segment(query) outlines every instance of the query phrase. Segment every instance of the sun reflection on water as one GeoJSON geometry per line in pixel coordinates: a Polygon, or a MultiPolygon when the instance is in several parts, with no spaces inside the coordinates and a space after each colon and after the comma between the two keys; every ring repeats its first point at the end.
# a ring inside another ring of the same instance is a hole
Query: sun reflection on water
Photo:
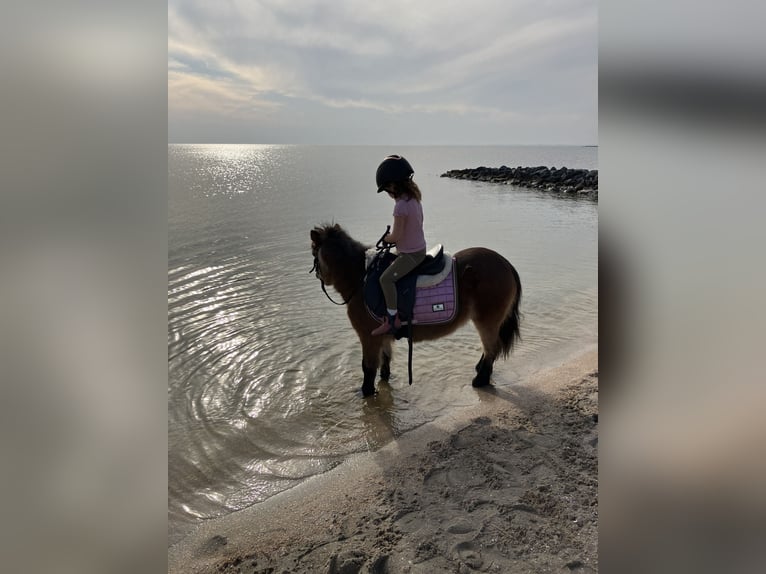
{"type": "MultiPolygon", "coordinates": [[[[175,537],[193,522],[253,504],[334,466],[351,453],[378,449],[398,436],[454,408],[475,405],[481,399],[469,385],[480,350],[479,337],[470,326],[439,342],[417,344],[413,360],[414,383],[407,385],[407,342],[397,342],[390,383],[378,383],[378,395],[370,401],[359,397],[361,349],[344,311],[329,305],[308,270],[311,264],[308,231],[323,220],[338,219],[358,240],[374,240],[378,233],[363,233],[371,225],[370,202],[360,198],[357,183],[371,179],[364,162],[374,163],[376,151],[263,145],[191,145],[171,149],[169,214],[168,317],[169,516],[175,537]]],[[[554,203],[538,195],[438,179],[438,164],[418,170],[428,202],[430,231],[454,251],[472,244],[485,244],[507,255],[518,268],[524,285],[522,339],[509,361],[496,367],[496,384],[512,384],[528,365],[544,361],[551,348],[597,337],[597,298],[596,213],[588,204],[554,203]]]]}

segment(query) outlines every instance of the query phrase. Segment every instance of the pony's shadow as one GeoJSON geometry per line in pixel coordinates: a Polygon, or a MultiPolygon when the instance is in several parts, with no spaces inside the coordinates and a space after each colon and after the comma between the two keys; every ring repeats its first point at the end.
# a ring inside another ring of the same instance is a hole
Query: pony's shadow
{"type": "MultiPolygon", "coordinates": [[[[592,392],[586,387],[585,394],[578,396],[574,403],[563,400],[561,395],[543,392],[531,386],[523,385],[498,388],[493,385],[475,389],[480,401],[490,404],[511,403],[521,416],[530,420],[543,424],[546,418],[554,414],[558,417],[566,417],[568,421],[567,425],[572,428],[574,423],[583,423],[586,429],[598,424],[598,403],[591,405],[588,396],[592,392]]],[[[572,383],[570,387],[584,384],[587,378],[592,377],[594,373],[582,377],[579,383],[572,383]]]]}
{"type": "MultiPolygon", "coordinates": [[[[361,391],[357,391],[358,397],[363,398],[364,404],[359,419],[365,430],[365,435],[369,450],[375,450],[397,439],[402,433],[396,412],[393,389],[386,381],[378,380],[376,387],[376,393],[369,397],[361,397],[361,391]]],[[[494,385],[488,385],[474,389],[480,401],[492,404],[499,401],[511,403],[521,411],[528,413],[533,404],[543,399],[550,400],[549,396],[530,387],[507,387],[499,388],[494,385]]]]}
{"type": "Polygon", "coordinates": [[[545,393],[539,391],[530,386],[505,386],[501,388],[494,385],[487,385],[475,389],[480,402],[491,404],[501,401],[510,403],[523,412],[528,414],[533,404],[540,404],[541,401],[550,401],[551,397],[545,393]]]}

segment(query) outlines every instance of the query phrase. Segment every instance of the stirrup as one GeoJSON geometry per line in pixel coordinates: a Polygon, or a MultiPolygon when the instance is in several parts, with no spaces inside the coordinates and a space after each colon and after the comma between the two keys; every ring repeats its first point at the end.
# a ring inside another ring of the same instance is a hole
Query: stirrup
{"type": "Polygon", "coordinates": [[[394,315],[387,315],[384,319],[383,323],[371,332],[372,335],[379,335],[394,334],[401,326],[401,322],[399,319],[399,327],[395,326],[398,319],[398,313],[394,315]],[[385,326],[388,329],[384,330],[381,328],[385,326]]]}

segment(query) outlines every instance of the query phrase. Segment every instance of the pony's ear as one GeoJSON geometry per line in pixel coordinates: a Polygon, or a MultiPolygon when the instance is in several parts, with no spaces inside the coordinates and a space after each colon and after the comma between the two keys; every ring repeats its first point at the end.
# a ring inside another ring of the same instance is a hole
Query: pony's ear
{"type": "Polygon", "coordinates": [[[327,231],[320,227],[316,227],[311,230],[311,249],[319,249],[324,241],[324,240],[327,235],[327,231]]]}

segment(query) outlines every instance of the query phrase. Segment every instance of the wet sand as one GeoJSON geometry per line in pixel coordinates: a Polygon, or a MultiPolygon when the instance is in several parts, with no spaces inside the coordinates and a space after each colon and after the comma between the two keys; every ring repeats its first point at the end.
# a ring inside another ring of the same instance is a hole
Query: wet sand
{"type": "Polygon", "coordinates": [[[356,456],[333,470],[246,510],[202,524],[195,532],[168,550],[170,574],[211,573],[322,573],[326,574],[472,572],[596,572],[598,568],[598,350],[591,350],[557,367],[539,373],[511,387],[480,389],[482,402],[475,408],[445,417],[406,434],[380,450],[356,456]]]}

